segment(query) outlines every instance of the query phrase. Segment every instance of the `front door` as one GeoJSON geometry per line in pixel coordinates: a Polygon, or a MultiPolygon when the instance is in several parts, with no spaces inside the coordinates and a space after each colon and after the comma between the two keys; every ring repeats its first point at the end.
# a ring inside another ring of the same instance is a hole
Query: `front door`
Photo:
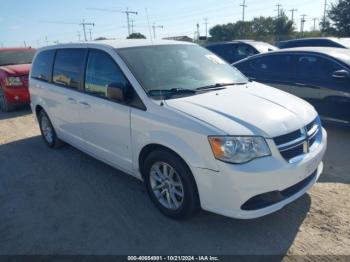
{"type": "Polygon", "coordinates": [[[117,166],[121,169],[127,171],[132,171],[132,166],[130,120],[131,108],[125,104],[112,101],[107,97],[107,86],[117,83],[128,86],[128,81],[118,66],[108,53],[97,50],[90,50],[88,56],[85,77],[85,90],[79,101],[80,111],[80,120],[83,136],[85,140],[87,150],[99,158],[117,166]]]}

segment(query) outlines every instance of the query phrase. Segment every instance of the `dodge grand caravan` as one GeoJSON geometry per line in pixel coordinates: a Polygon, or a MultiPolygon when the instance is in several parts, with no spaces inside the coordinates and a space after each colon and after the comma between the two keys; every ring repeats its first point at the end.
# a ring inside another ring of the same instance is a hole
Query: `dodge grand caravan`
{"type": "Polygon", "coordinates": [[[227,216],[246,219],[259,217],[278,210],[303,195],[318,180],[323,168],[322,159],[326,149],[326,133],[314,108],[305,101],[287,93],[255,82],[251,82],[237,70],[209,51],[194,44],[170,41],[126,40],[59,45],[41,48],[35,56],[30,78],[31,106],[39,124],[44,141],[51,148],[58,147],[63,141],[119,169],[144,181],[150,198],[162,213],[173,218],[191,217],[199,208],[227,216]]]}

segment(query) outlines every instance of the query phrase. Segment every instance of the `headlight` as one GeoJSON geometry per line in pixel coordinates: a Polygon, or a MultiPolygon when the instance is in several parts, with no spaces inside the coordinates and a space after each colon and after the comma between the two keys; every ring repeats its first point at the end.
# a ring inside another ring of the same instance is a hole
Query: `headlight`
{"type": "Polygon", "coordinates": [[[271,154],[270,150],[264,138],[260,137],[231,136],[209,136],[208,138],[214,155],[216,159],[226,162],[237,164],[248,162],[256,158],[272,155],[271,154]]]}
{"type": "Polygon", "coordinates": [[[20,77],[7,77],[6,80],[6,84],[9,86],[22,86],[23,84],[23,83],[20,77]]]}

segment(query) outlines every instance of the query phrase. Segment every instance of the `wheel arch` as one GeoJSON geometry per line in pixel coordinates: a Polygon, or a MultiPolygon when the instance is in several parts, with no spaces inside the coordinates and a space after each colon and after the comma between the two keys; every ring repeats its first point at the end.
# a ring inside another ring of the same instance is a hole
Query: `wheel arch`
{"type": "Polygon", "coordinates": [[[166,146],[159,144],[155,143],[151,143],[144,146],[140,152],[138,159],[139,170],[141,174],[141,175],[143,179],[144,173],[144,163],[148,155],[152,152],[158,149],[165,150],[177,156],[183,163],[188,170],[189,170],[190,174],[195,186],[195,192],[198,198],[199,203],[201,206],[200,196],[196,179],[190,167],[190,166],[180,154],[172,149],[166,146]]]}

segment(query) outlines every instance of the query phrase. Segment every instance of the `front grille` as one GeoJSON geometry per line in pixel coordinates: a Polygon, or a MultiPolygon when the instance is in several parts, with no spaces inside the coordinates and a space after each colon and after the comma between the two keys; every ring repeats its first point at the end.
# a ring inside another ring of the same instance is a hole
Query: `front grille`
{"type": "Polygon", "coordinates": [[[279,150],[282,156],[286,161],[290,162],[297,157],[302,155],[308,153],[310,149],[314,146],[316,142],[321,140],[322,132],[321,123],[319,117],[318,117],[304,127],[300,129],[287,134],[276,137],[273,139],[279,150]]]}

